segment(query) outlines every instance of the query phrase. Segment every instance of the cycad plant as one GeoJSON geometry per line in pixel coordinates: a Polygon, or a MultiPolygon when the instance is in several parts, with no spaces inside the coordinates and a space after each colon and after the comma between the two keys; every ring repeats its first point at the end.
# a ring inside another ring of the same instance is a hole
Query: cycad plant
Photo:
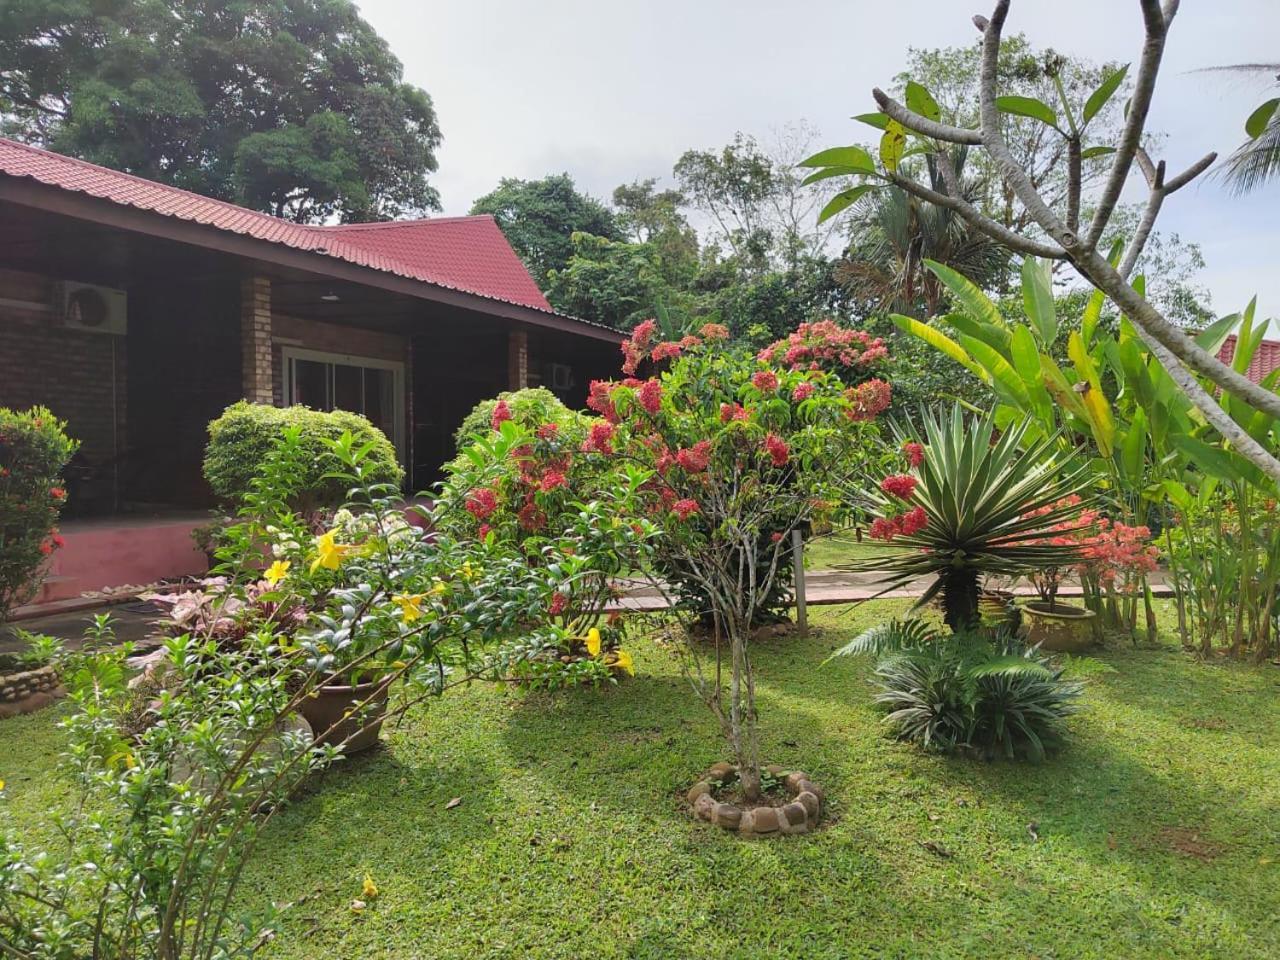
{"type": "Polygon", "coordinates": [[[919,618],[882,623],[863,633],[831,656],[875,655],[879,658],[874,670],[875,700],[887,713],[885,719],[898,738],[938,752],[973,751],[988,756],[1023,757],[1038,760],[1061,741],[1066,718],[1074,712],[1081,685],[1062,679],[1062,669],[1006,633],[993,638],[977,632],[946,634],[919,618]]]}
{"type": "Polygon", "coordinates": [[[916,605],[922,606],[939,596],[947,625],[957,632],[977,627],[981,577],[991,575],[1016,577],[1047,567],[1065,567],[1076,559],[1076,547],[1048,542],[1054,525],[1075,518],[1090,501],[1092,476],[1089,466],[1062,443],[1058,435],[1045,436],[1028,421],[999,429],[992,414],[968,416],[958,404],[946,412],[920,411],[919,424],[892,424],[899,444],[914,463],[914,474],[886,478],[878,488],[861,491],[879,517],[870,534],[896,550],[853,566],[889,575],[886,588],[898,587],[928,575],[935,578],[916,605]]]}

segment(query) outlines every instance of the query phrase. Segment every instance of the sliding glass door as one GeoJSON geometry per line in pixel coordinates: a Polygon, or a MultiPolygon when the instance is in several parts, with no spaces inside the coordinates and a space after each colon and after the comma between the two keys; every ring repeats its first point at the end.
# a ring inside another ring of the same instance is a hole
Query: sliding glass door
{"type": "Polygon", "coordinates": [[[287,347],[283,352],[286,403],[305,405],[314,409],[327,411],[339,409],[362,414],[389,437],[404,460],[404,384],[403,363],[347,355],[331,354],[287,347]]]}

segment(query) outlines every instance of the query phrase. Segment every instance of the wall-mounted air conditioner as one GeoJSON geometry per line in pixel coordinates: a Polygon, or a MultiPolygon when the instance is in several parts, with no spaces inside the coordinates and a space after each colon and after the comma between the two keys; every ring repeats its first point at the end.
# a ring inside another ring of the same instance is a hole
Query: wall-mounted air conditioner
{"type": "Polygon", "coordinates": [[[66,327],[86,332],[121,335],[127,332],[127,295],[125,291],[92,284],[66,281],[61,284],[61,314],[66,327]]]}

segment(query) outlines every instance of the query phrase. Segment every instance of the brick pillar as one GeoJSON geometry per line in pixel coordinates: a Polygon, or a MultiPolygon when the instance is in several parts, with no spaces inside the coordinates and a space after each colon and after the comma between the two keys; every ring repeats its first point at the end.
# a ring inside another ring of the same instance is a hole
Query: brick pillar
{"type": "Polygon", "coordinates": [[[273,371],[271,337],[271,280],[265,277],[252,276],[241,279],[242,387],[244,398],[250,402],[271,405],[273,401],[273,371]]]}
{"type": "Polygon", "coordinates": [[[514,330],[508,333],[508,382],[510,391],[528,388],[528,336],[525,330],[514,330]]]}

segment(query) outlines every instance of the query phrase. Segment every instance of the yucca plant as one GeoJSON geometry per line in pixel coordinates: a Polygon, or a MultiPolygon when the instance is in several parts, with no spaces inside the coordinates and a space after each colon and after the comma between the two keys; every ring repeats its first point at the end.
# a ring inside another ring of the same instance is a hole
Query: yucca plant
{"type": "Polygon", "coordinates": [[[1057,435],[1045,436],[1028,421],[999,429],[991,413],[970,416],[958,405],[943,413],[922,409],[916,423],[891,424],[900,447],[922,452],[913,477],[897,477],[905,482],[857,491],[881,520],[870,532],[896,551],[854,564],[850,568],[887,574],[886,590],[932,575],[936,578],[917,603],[917,608],[940,596],[946,622],[955,632],[971,629],[979,623],[980,582],[983,576],[1020,576],[1043,568],[1068,566],[1077,559],[1078,548],[1048,542],[1054,525],[1075,518],[1092,500],[1090,467],[1065,446],[1057,435]],[[901,519],[919,518],[903,525],[890,519],[906,509],[901,519]]]}
{"type": "Polygon", "coordinates": [[[1038,760],[1061,741],[1066,718],[1072,714],[1082,686],[1062,679],[1062,669],[1009,634],[993,637],[975,632],[948,634],[918,618],[877,624],[831,655],[836,656],[871,655],[880,657],[874,670],[877,704],[887,711],[885,719],[898,738],[938,752],[974,751],[987,756],[1023,757],[1038,760]]]}

